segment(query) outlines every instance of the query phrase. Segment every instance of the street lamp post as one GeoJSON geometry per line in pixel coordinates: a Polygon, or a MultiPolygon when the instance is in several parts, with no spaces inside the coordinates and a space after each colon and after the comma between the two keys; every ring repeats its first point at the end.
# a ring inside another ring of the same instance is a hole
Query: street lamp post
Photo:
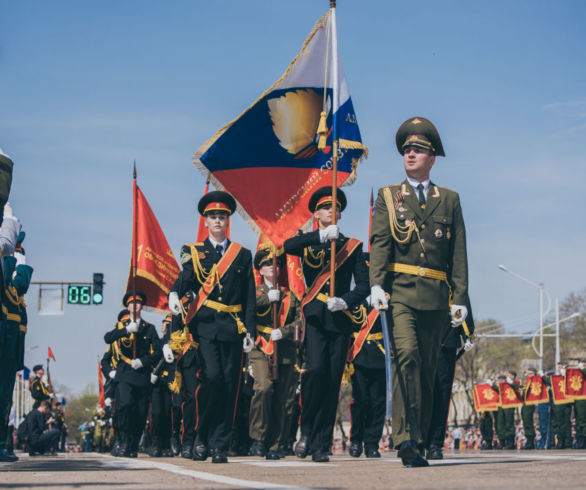
{"type": "Polygon", "coordinates": [[[497,266],[501,270],[508,273],[529,284],[539,289],[539,369],[543,371],[543,322],[545,316],[549,310],[550,305],[548,306],[548,310],[544,313],[543,309],[544,283],[536,283],[512,271],[504,265],[501,264],[497,266]]]}

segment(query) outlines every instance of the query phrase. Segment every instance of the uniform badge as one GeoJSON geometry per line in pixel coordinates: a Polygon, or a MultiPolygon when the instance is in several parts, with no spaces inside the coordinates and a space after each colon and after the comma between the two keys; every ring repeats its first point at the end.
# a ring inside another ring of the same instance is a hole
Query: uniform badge
{"type": "Polygon", "coordinates": [[[434,232],[435,237],[439,239],[442,238],[443,234],[442,230],[440,229],[436,229],[435,234],[434,232]]]}
{"type": "Polygon", "coordinates": [[[451,233],[449,229],[448,230],[446,234],[446,237],[448,240],[451,239],[451,233]]]}
{"type": "Polygon", "coordinates": [[[411,223],[411,218],[410,220],[409,218],[405,220],[405,224],[408,225],[412,224],[411,223]]]}
{"type": "Polygon", "coordinates": [[[199,251],[198,253],[198,257],[201,259],[205,259],[206,258],[206,254],[203,252],[199,251]]]}
{"type": "Polygon", "coordinates": [[[395,208],[400,211],[404,211],[402,205],[404,198],[403,193],[400,191],[399,191],[395,194],[394,198],[395,204],[395,208]]]}

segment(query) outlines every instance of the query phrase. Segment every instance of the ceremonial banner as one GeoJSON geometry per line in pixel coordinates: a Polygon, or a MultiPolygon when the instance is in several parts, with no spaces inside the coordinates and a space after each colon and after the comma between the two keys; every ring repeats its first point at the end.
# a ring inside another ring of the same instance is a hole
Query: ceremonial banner
{"type": "Polygon", "coordinates": [[[498,384],[499,386],[500,404],[502,408],[508,408],[519,407],[523,405],[523,402],[515,386],[512,385],[507,382],[499,382],[498,384]]]}
{"type": "Polygon", "coordinates": [[[49,346],[48,348],[48,352],[47,356],[48,358],[54,360],[52,361],[56,361],[52,350],[49,346]]]}
{"type": "Polygon", "coordinates": [[[101,365],[98,359],[98,375],[99,395],[99,399],[98,401],[100,409],[105,407],[105,398],[104,385],[103,374],[101,369],[101,365]]]}
{"type": "Polygon", "coordinates": [[[180,269],[157,220],[145,197],[136,182],[136,177],[134,183],[133,230],[131,264],[127,285],[126,292],[130,292],[135,289],[143,292],[147,295],[146,309],[153,310],[164,314],[168,308],[168,294],[179,274],[180,269]],[[133,268],[135,272],[135,280],[133,276],[133,268]]]}
{"type": "Polygon", "coordinates": [[[567,397],[573,400],[582,400],[586,399],[586,385],[583,372],[578,368],[566,368],[565,376],[566,384],[566,388],[565,393],[567,397]]]}
{"type": "Polygon", "coordinates": [[[473,394],[475,410],[479,412],[490,411],[496,411],[499,406],[499,394],[494,390],[490,384],[476,384],[474,387],[473,394]]]}
{"type": "Polygon", "coordinates": [[[557,405],[562,404],[572,403],[573,399],[566,396],[566,384],[564,376],[560,374],[552,374],[551,377],[551,386],[554,405],[555,403],[557,405]]]}
{"type": "Polygon", "coordinates": [[[547,403],[549,400],[549,395],[547,387],[544,382],[541,376],[537,375],[527,376],[525,392],[525,397],[524,395],[526,405],[534,405],[542,403],[547,403]]]}
{"type": "Polygon", "coordinates": [[[332,184],[333,146],[334,138],[339,141],[337,185],[350,184],[354,180],[357,163],[366,155],[367,148],[362,144],[356,117],[338,54],[334,7],[317,22],[298,54],[281,77],[236,119],[222,128],[194,154],[193,162],[204,175],[210,174],[215,188],[231,192],[238,204],[238,211],[258,234],[261,230],[278,248],[311,217],[308,207],[309,198],[317,188],[332,184]],[[318,149],[320,134],[325,138],[325,148],[318,149]]]}

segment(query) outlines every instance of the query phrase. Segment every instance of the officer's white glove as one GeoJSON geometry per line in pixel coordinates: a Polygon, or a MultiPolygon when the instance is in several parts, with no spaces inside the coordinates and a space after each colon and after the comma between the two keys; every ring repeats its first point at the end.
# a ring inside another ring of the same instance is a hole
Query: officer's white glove
{"type": "Polygon", "coordinates": [[[171,312],[173,315],[177,315],[181,313],[181,304],[177,293],[172,291],[169,295],[168,300],[169,308],[171,312]]]}
{"type": "Polygon", "coordinates": [[[4,218],[12,218],[13,216],[13,211],[11,206],[9,202],[6,202],[4,208],[4,212],[3,214],[4,218]]]}
{"type": "Polygon", "coordinates": [[[54,399],[55,398],[55,394],[54,393],[50,393],[49,396],[50,399],[54,399]]]}
{"type": "Polygon", "coordinates": [[[463,347],[464,351],[467,352],[474,348],[475,345],[476,344],[469,339],[466,339],[466,340],[463,347]]]}
{"type": "Polygon", "coordinates": [[[370,297],[372,306],[378,311],[382,310],[386,310],[388,307],[388,298],[385,293],[381,286],[376,285],[371,287],[371,293],[370,297]]]}
{"type": "Polygon", "coordinates": [[[543,376],[544,375],[544,371],[542,369],[540,370],[539,370],[537,374],[540,376],[543,376]]]}
{"type": "Polygon", "coordinates": [[[268,292],[268,298],[271,303],[279,301],[281,293],[279,289],[270,289],[268,292]]]}
{"type": "Polygon", "coordinates": [[[14,255],[14,256],[16,260],[16,266],[21,265],[26,265],[26,259],[25,255],[19,252],[15,252],[14,255]]]}
{"type": "Polygon", "coordinates": [[[337,297],[332,297],[334,298],[328,298],[326,302],[327,307],[331,312],[335,312],[348,309],[348,306],[346,302],[341,298],[337,297]]]}
{"type": "Polygon", "coordinates": [[[246,353],[250,353],[252,350],[254,346],[254,342],[250,336],[251,335],[247,333],[244,339],[243,340],[243,351],[246,353]]]}
{"type": "Polygon", "coordinates": [[[271,332],[271,340],[276,341],[278,341],[283,338],[283,335],[281,329],[277,328],[278,329],[273,329],[271,332]]]}
{"type": "Polygon", "coordinates": [[[584,368],[584,364],[583,362],[579,362],[578,364],[578,368],[581,370],[585,369],[584,368]]]}
{"type": "Polygon", "coordinates": [[[140,359],[133,359],[131,362],[131,367],[136,370],[137,370],[143,367],[143,365],[140,359]]]}
{"type": "Polygon", "coordinates": [[[462,305],[458,305],[454,304],[451,308],[451,324],[454,328],[459,326],[465,321],[468,314],[467,306],[462,305]]]}
{"type": "Polygon", "coordinates": [[[158,376],[153,373],[151,373],[150,376],[150,380],[151,384],[155,385],[158,379],[158,376]]]}
{"type": "Polygon", "coordinates": [[[320,240],[322,243],[327,241],[336,240],[339,236],[339,229],[338,225],[330,225],[324,229],[319,229],[320,240]]]}
{"type": "Polygon", "coordinates": [[[365,300],[366,304],[369,306],[373,306],[372,303],[371,295],[369,295],[365,300]]]}
{"type": "Polygon", "coordinates": [[[109,397],[105,399],[105,405],[109,407],[111,406],[112,401],[110,397],[109,397]]]}
{"type": "Polygon", "coordinates": [[[116,370],[111,370],[108,374],[108,375],[110,379],[114,379],[116,375],[116,370]]]}
{"type": "Polygon", "coordinates": [[[135,321],[130,321],[130,323],[126,326],[126,330],[129,334],[132,333],[136,333],[138,330],[138,323],[134,322],[135,321]]]}
{"type": "Polygon", "coordinates": [[[167,363],[172,363],[174,360],[174,356],[172,350],[168,344],[165,344],[162,349],[163,355],[164,358],[167,363]]]}

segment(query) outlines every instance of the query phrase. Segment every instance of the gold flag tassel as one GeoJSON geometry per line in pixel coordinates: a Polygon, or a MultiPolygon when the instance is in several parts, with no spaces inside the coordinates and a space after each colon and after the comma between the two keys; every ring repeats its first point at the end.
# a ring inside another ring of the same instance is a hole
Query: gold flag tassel
{"type": "Polygon", "coordinates": [[[320,115],[320,119],[317,131],[317,133],[319,136],[318,144],[318,148],[320,151],[324,150],[326,146],[327,136],[328,130],[326,121],[327,115],[325,111],[322,111],[320,115]]]}
{"type": "Polygon", "coordinates": [[[347,363],[344,370],[342,377],[342,384],[346,384],[350,383],[351,379],[351,377],[354,373],[355,369],[353,363],[347,363]]]}

